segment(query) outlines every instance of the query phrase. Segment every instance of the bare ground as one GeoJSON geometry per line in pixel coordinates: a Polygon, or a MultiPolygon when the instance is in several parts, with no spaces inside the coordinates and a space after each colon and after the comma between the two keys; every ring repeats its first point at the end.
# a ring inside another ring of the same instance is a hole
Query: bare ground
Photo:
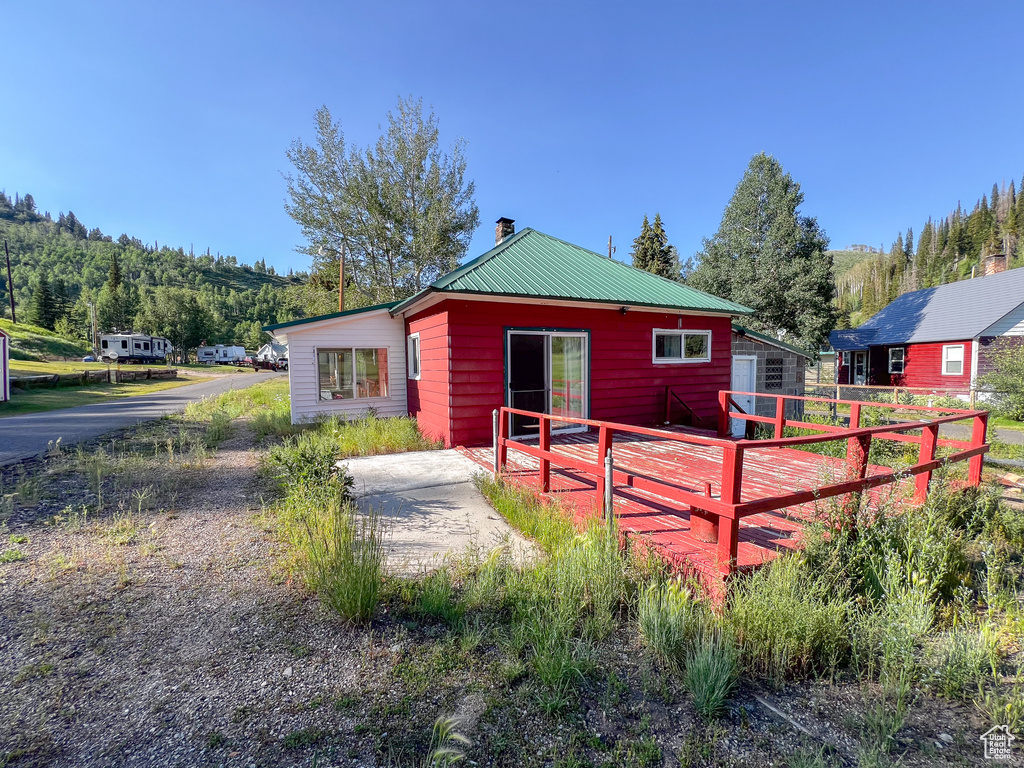
{"type": "MultiPolygon", "coordinates": [[[[261,498],[270,491],[256,473],[260,448],[244,424],[211,458],[161,466],[159,433],[153,436],[154,460],[137,464],[134,478],[109,477],[100,484],[107,511],[82,520],[74,509],[99,501],[85,476],[59,456],[5,479],[5,484],[37,482],[31,504],[14,503],[4,535],[25,558],[0,565],[0,765],[191,766],[388,765],[424,752],[435,717],[456,713],[473,742],[466,752],[473,765],[637,765],[782,765],[824,749],[828,765],[854,765],[861,714],[873,694],[855,685],[805,684],[768,692],[741,687],[725,720],[706,726],[694,713],[677,680],[645,665],[635,638],[619,637],[602,647],[576,707],[561,716],[542,715],[532,687],[498,649],[501,628],[459,633],[404,612],[398,594],[392,595],[370,627],[355,628],[328,614],[302,586],[289,581],[279,561],[282,554],[261,512],[261,498]]],[[[984,723],[969,707],[921,696],[892,754],[908,766],[984,764],[978,737],[984,723]]]]}

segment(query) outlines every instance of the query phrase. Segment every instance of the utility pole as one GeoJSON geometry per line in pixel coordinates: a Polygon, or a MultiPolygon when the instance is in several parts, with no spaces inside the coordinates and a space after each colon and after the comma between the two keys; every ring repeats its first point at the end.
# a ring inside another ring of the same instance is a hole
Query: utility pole
{"type": "Polygon", "coordinates": [[[339,312],[344,312],[344,299],[345,277],[344,259],[345,257],[345,245],[343,241],[341,246],[340,257],[339,261],[340,265],[339,274],[339,287],[338,304],[339,312]]]}
{"type": "Polygon", "coordinates": [[[5,238],[4,243],[6,258],[9,297],[12,319],[12,323],[16,324],[15,300],[14,296],[12,275],[8,243],[5,238]]]}
{"type": "Polygon", "coordinates": [[[611,259],[613,258],[613,254],[618,250],[612,245],[612,236],[610,235],[608,239],[608,258],[611,259]]]}

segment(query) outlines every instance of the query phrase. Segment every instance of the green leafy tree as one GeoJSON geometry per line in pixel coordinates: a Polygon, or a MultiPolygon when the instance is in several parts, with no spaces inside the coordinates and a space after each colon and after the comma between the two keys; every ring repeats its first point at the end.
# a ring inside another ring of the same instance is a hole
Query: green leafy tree
{"type": "Polygon", "coordinates": [[[388,114],[388,126],[375,145],[364,150],[347,147],[340,124],[334,122],[326,105],[316,113],[316,144],[294,141],[286,154],[296,171],[286,176],[289,198],[285,209],[300,226],[309,244],[303,249],[313,257],[313,275],[319,282],[319,291],[337,293],[340,253],[345,252],[346,274],[361,305],[406,298],[458,265],[480,220],[474,198],[475,184],[466,178],[465,144],[460,138],[445,153],[440,146],[437,120],[434,114],[424,115],[421,100],[400,99],[394,112],[388,114]]]}
{"type": "Polygon", "coordinates": [[[144,296],[135,324],[139,331],[169,339],[182,363],[188,362],[188,354],[195,350],[203,340],[213,335],[215,323],[212,315],[200,301],[196,292],[177,287],[161,286],[144,296]]]}
{"type": "Polygon", "coordinates": [[[804,198],[799,186],[774,158],[762,153],[754,156],[726,208],[718,232],[710,239],[705,239],[703,250],[695,256],[696,266],[688,282],[698,289],[739,302],[755,310],[754,326],[771,334],[783,335],[810,349],[819,349],[835,325],[836,315],[832,302],[835,295],[832,255],[827,251],[829,241],[815,219],[800,214],[799,208],[804,198]]]}
{"type": "Polygon", "coordinates": [[[997,412],[1017,421],[1024,421],[1024,346],[1014,343],[1013,337],[1003,337],[991,351],[993,359],[993,370],[981,379],[980,384],[982,389],[987,392],[991,402],[997,412]]]}

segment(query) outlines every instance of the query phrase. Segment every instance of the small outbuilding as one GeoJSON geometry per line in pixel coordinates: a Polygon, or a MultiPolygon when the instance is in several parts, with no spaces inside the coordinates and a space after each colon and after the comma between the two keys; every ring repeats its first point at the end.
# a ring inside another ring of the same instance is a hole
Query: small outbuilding
{"type": "MultiPolygon", "coordinates": [[[[732,323],[732,390],[781,395],[803,396],[805,392],[805,374],[807,366],[813,355],[799,347],[743,326],[737,323],[732,323]]],[[[757,398],[755,403],[749,402],[755,398],[736,396],[735,401],[749,413],[751,406],[756,415],[775,416],[775,402],[773,398],[757,398]]],[[[801,411],[799,401],[789,401],[787,417],[796,418],[801,411]]]]}
{"type": "MultiPolygon", "coordinates": [[[[505,405],[533,412],[642,425],[662,423],[670,396],[682,403],[695,420],[715,423],[719,391],[732,385],[732,319],[752,313],[748,308],[643,271],[529,228],[515,233],[512,219],[499,219],[495,247],[405,300],[270,326],[265,329],[289,345],[292,422],[298,422],[324,415],[372,412],[382,415],[413,415],[424,433],[450,446],[485,444],[492,439],[492,411],[505,405]]],[[[536,418],[513,416],[509,434],[520,437],[538,433],[536,418]]],[[[586,428],[565,422],[555,431],[572,432],[586,428]]]]}

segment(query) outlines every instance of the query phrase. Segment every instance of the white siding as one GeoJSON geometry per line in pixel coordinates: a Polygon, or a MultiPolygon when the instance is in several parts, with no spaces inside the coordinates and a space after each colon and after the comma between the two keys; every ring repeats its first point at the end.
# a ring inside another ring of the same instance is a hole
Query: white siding
{"type": "Polygon", "coordinates": [[[289,359],[289,375],[292,423],[307,421],[321,415],[344,414],[361,415],[372,407],[380,416],[404,416],[408,414],[404,321],[401,317],[392,318],[386,309],[330,320],[326,320],[279,331],[277,337],[287,335],[289,359]],[[323,401],[319,400],[317,350],[347,347],[374,348],[387,348],[389,396],[385,398],[367,398],[323,401]]]}
{"type": "Polygon", "coordinates": [[[987,337],[990,336],[1024,336],[1024,303],[1022,303],[983,331],[979,336],[987,337]]]}

